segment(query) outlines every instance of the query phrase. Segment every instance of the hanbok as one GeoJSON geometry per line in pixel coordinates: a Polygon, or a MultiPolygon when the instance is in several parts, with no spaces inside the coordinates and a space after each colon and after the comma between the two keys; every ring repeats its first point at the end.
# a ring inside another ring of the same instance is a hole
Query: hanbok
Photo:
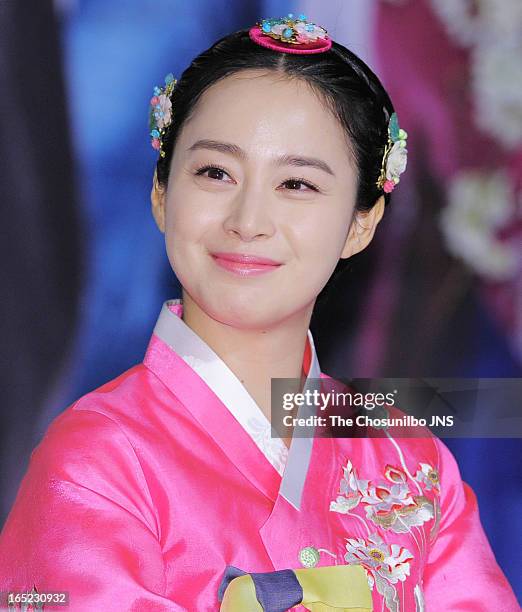
{"type": "MultiPolygon", "coordinates": [[[[69,608],[44,604],[44,609],[87,612],[112,610],[142,612],[219,611],[224,577],[236,568],[240,573],[255,574],[353,565],[354,593],[362,578],[369,597],[369,608],[354,599],[353,605],[326,602],[321,610],[425,611],[519,611],[518,601],[495,559],[480,522],[476,498],[471,488],[462,481],[455,459],[445,445],[435,437],[397,439],[389,434],[379,438],[293,438],[289,450],[281,439],[271,437],[270,423],[236,376],[212,349],[183,322],[181,299],[165,302],[142,362],[75,402],[54,420],[33,452],[14,504],[0,536],[0,590],[4,593],[68,593],[69,608]]],[[[308,379],[330,379],[320,369],[310,330],[302,366],[308,379]]]]}

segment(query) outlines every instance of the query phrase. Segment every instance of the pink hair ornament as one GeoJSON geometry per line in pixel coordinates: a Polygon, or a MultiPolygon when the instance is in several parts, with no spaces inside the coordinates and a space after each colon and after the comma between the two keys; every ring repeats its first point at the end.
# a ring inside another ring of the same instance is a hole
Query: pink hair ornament
{"type": "Polygon", "coordinates": [[[264,19],[249,30],[249,37],[256,43],[266,48],[281,52],[299,54],[314,54],[328,51],[332,47],[332,42],[325,29],[307,20],[306,15],[300,13],[296,18],[293,13],[289,13],[286,17],[278,18],[264,19]]]}

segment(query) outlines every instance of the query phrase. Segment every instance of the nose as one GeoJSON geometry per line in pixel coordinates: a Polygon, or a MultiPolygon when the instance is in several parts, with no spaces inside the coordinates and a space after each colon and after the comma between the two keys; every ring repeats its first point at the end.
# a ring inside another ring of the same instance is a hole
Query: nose
{"type": "Polygon", "coordinates": [[[248,185],[245,183],[230,203],[230,207],[223,224],[224,229],[227,233],[232,234],[247,242],[263,237],[268,237],[274,234],[275,226],[271,214],[269,206],[269,194],[258,185],[248,185]]]}

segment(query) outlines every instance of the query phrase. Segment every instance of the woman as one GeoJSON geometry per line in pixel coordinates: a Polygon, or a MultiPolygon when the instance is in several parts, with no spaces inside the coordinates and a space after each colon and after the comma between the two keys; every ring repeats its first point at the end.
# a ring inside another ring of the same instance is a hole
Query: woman
{"type": "Polygon", "coordinates": [[[315,302],[339,264],[368,246],[405,164],[406,133],[398,128],[392,104],[378,79],[363,62],[302,16],[264,22],[226,37],[196,58],[178,82],[169,74],[164,87],[155,89],[150,117],[152,144],[160,152],[152,187],[152,212],[165,238],[169,261],[183,287],[182,298],[164,304],[143,362],[77,401],[54,420],[35,451],[0,539],[0,590],[9,592],[68,593],[71,610],[284,610],[299,604],[311,610],[519,610],[517,602],[492,553],[480,523],[475,495],[461,479],[453,456],[437,438],[395,439],[388,434],[380,438],[270,437],[271,378],[297,379],[300,389],[311,388],[314,380],[331,381],[320,369],[309,325],[315,302]]]}

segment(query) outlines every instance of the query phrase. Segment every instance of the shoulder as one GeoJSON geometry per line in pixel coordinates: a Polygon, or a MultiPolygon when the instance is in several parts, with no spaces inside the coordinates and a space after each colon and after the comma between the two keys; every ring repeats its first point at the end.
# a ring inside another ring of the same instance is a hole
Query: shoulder
{"type": "Polygon", "coordinates": [[[142,431],[148,428],[147,422],[142,422],[140,431],[139,410],[140,399],[136,395],[137,386],[151,383],[150,375],[143,366],[135,366],[97,389],[81,397],[61,413],[51,422],[39,443],[31,453],[28,467],[21,484],[18,496],[20,505],[32,497],[38,497],[51,507],[59,501],[88,506],[105,505],[117,509],[122,509],[148,524],[151,530],[155,529],[153,503],[148,480],[142,464],[138,437],[144,438],[142,431]]]}
{"type": "Polygon", "coordinates": [[[81,471],[85,472],[83,477],[87,480],[89,474],[94,475],[95,471],[108,471],[124,458],[126,465],[138,463],[128,434],[130,430],[125,414],[127,408],[130,414],[136,411],[132,393],[140,386],[147,375],[140,366],[136,366],[76,400],[51,421],[39,443],[32,452],[30,458],[31,473],[39,472],[41,477],[62,478],[78,477],[81,471]]]}
{"type": "Polygon", "coordinates": [[[157,426],[170,419],[180,419],[182,414],[186,415],[186,411],[177,397],[145,364],[141,363],[132,367],[113,379],[77,399],[52,421],[44,437],[64,440],[68,438],[86,436],[91,440],[101,440],[106,437],[110,443],[113,433],[116,438],[128,436],[131,440],[152,422],[157,426]]]}
{"type": "Polygon", "coordinates": [[[38,445],[34,449],[30,456],[31,474],[44,478],[67,478],[72,475],[79,476],[81,470],[85,470],[85,478],[89,473],[109,471],[119,465],[133,466],[135,475],[140,473],[139,461],[135,453],[136,439],[152,415],[157,395],[161,393],[162,383],[142,364],[138,364],[75,401],[51,421],[38,445]]]}

